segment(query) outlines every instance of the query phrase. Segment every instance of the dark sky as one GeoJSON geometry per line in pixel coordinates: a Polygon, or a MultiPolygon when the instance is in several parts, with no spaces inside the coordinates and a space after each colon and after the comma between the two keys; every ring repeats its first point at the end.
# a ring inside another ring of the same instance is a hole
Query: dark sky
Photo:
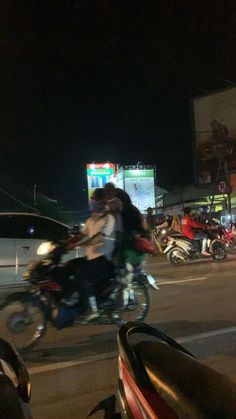
{"type": "Polygon", "coordinates": [[[108,161],[130,164],[140,161],[146,164],[156,164],[158,180],[162,187],[170,188],[192,182],[192,146],[189,98],[203,93],[201,89],[209,90],[227,86],[229,81],[236,82],[236,30],[235,1],[189,0],[185,1],[149,0],[73,0],[40,0],[19,1],[7,0],[0,2],[0,42],[1,172],[14,178],[21,184],[31,188],[36,183],[40,191],[57,199],[68,208],[80,208],[85,206],[86,196],[85,163],[93,161],[108,161]]]}

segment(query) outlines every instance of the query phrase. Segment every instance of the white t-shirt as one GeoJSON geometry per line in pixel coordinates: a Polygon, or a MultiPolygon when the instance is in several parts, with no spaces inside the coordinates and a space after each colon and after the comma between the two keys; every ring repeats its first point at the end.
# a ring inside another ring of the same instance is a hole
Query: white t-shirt
{"type": "Polygon", "coordinates": [[[115,219],[113,215],[109,214],[103,216],[96,214],[90,217],[87,221],[83,232],[89,237],[92,237],[99,233],[103,234],[102,235],[101,239],[98,244],[91,245],[86,247],[86,256],[88,260],[94,259],[101,256],[105,256],[109,260],[111,260],[113,253],[115,245],[115,219]]]}

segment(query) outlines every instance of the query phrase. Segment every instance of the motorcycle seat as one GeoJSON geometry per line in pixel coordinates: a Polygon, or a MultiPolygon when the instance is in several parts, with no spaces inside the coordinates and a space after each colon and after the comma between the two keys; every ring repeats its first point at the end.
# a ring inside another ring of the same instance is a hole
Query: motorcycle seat
{"type": "Polygon", "coordinates": [[[135,351],[138,358],[146,372],[147,376],[155,390],[166,402],[175,413],[179,417],[183,419],[196,418],[207,418],[232,419],[236,417],[236,385],[231,380],[201,363],[192,357],[164,343],[147,341],[138,344],[135,351]]]}

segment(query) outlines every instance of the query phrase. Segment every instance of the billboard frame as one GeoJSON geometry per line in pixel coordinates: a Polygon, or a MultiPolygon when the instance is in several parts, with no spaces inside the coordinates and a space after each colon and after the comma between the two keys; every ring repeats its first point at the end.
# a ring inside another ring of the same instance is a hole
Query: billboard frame
{"type": "MultiPolygon", "coordinates": [[[[126,171],[130,171],[141,170],[139,171],[152,170],[153,172],[153,177],[154,195],[154,205],[153,209],[157,208],[156,207],[156,165],[145,165],[137,163],[138,164],[130,165],[125,165],[123,166],[124,174],[124,190],[126,190],[125,181],[125,173],[126,171]]],[[[145,213],[146,210],[143,210],[140,212],[145,213]]]]}
{"type": "MultiPolygon", "coordinates": [[[[236,88],[236,83],[233,83],[229,86],[227,86],[216,89],[209,91],[206,90],[206,93],[197,95],[189,99],[190,107],[191,133],[192,131],[192,143],[193,161],[194,183],[195,185],[199,185],[197,169],[196,149],[197,145],[196,136],[195,122],[194,115],[194,101],[198,99],[202,99],[207,97],[230,90],[233,88],[236,88]]],[[[212,184],[215,183],[216,179],[215,179],[211,181],[212,184]]]]}

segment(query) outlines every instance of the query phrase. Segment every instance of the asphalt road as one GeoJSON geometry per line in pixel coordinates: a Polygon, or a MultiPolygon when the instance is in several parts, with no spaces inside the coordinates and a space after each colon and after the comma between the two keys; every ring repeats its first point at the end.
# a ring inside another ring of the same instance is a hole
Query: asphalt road
{"type": "MultiPolygon", "coordinates": [[[[236,290],[236,258],[235,256],[220,264],[214,263],[208,260],[191,263],[182,267],[175,268],[171,266],[161,257],[151,258],[147,264],[147,270],[155,275],[159,279],[160,291],[150,290],[151,306],[146,322],[157,327],[171,336],[176,338],[203,361],[214,368],[236,380],[236,306],[235,302],[236,290]]],[[[117,378],[116,339],[117,327],[112,325],[91,325],[89,326],[77,326],[60,331],[49,329],[47,334],[27,358],[26,362],[30,372],[33,386],[32,408],[35,419],[85,418],[98,401],[108,396],[114,392],[117,378]]],[[[95,419],[103,416],[96,415],[95,419]]]]}

